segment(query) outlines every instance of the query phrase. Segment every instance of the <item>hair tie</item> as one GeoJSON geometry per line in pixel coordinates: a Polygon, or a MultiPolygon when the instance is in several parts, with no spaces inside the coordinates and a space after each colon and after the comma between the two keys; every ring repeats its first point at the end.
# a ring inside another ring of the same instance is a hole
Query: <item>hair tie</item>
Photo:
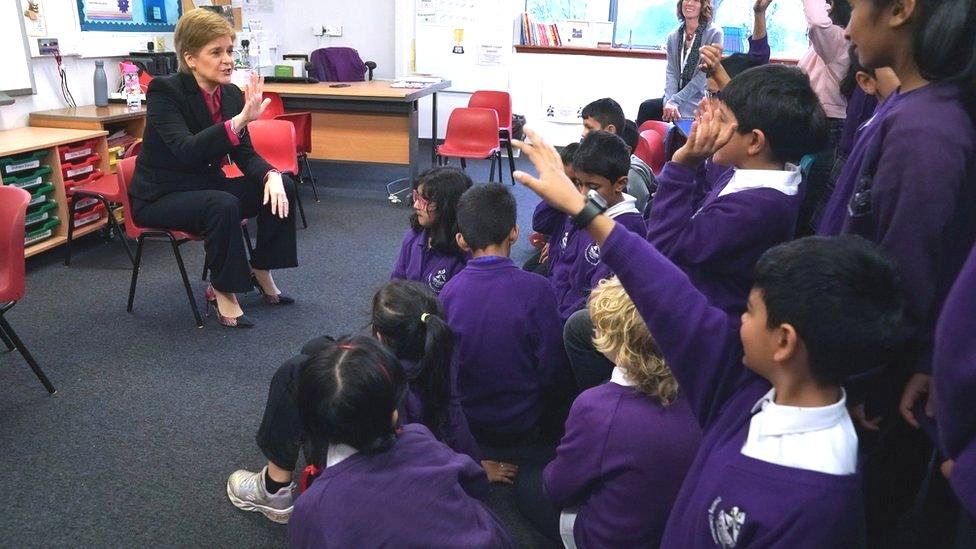
{"type": "Polygon", "coordinates": [[[425,324],[427,323],[427,320],[430,315],[430,313],[426,313],[425,311],[420,317],[421,322],[425,324]]]}
{"type": "Polygon", "coordinates": [[[337,348],[348,351],[352,351],[356,349],[355,348],[354,346],[348,343],[337,344],[337,348]]]}
{"type": "MultiPolygon", "coordinates": [[[[378,362],[374,362],[374,363],[388,381],[388,382],[392,382],[392,378],[387,370],[382,364],[378,362]]],[[[347,351],[354,351],[357,349],[354,345],[347,343],[337,344],[337,348],[347,351]]]]}

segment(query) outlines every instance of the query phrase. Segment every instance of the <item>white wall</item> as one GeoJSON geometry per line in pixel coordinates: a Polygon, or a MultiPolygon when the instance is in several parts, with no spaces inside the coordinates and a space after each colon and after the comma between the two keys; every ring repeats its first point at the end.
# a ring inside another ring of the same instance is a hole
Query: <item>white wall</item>
{"type": "MultiPolygon", "coordinates": [[[[27,126],[29,114],[34,111],[62,108],[68,106],[62,97],[59,77],[55,61],[52,57],[39,57],[32,60],[35,83],[37,93],[33,95],[15,97],[16,102],[11,106],[0,107],[0,130],[17,128],[27,126]]],[[[67,76],[70,91],[78,106],[94,104],[93,77],[96,58],[64,57],[63,61],[67,76]]],[[[110,91],[119,79],[118,63],[122,58],[105,58],[105,70],[110,91]]]]}

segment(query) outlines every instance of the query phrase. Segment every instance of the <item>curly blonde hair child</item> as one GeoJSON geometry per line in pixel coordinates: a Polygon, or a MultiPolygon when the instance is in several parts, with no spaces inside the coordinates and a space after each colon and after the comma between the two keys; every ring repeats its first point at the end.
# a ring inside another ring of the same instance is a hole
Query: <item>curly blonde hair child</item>
{"type": "Polygon", "coordinates": [[[600,282],[590,295],[588,306],[595,332],[593,342],[596,349],[625,371],[627,377],[635,383],[635,388],[640,392],[658,400],[662,406],[667,406],[673,402],[677,394],[678,385],[634,304],[615,276],[600,282]]]}

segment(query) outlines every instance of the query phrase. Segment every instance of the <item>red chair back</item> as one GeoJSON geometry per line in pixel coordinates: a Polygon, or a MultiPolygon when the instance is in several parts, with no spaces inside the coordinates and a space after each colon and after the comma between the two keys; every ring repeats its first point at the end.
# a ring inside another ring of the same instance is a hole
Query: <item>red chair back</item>
{"type": "Polygon", "coordinates": [[[123,159],[117,164],[118,168],[118,178],[122,203],[124,212],[124,224],[126,232],[129,238],[136,239],[146,230],[142,227],[138,226],[134,221],[132,213],[131,202],[128,191],[128,186],[132,180],[136,165],[137,156],[130,156],[123,159]]]}
{"type": "Polygon", "coordinates": [[[497,112],[493,109],[485,108],[455,108],[449,117],[444,144],[438,148],[438,154],[445,156],[473,158],[486,158],[497,151],[500,147],[498,133],[499,129],[497,112]]]}
{"type": "Polygon", "coordinates": [[[295,126],[297,154],[307,154],[311,152],[311,112],[295,112],[278,115],[276,120],[285,120],[290,122],[295,126]]]}
{"type": "Polygon", "coordinates": [[[25,221],[27,206],[31,199],[31,195],[27,191],[11,186],[0,186],[0,302],[16,301],[23,297],[25,290],[25,260],[24,255],[25,221]]]}
{"type": "Polygon", "coordinates": [[[505,130],[511,134],[512,120],[512,103],[510,94],[508,92],[500,91],[479,90],[474,93],[469,100],[468,107],[475,108],[490,108],[495,110],[497,114],[499,122],[499,130],[505,130]]]}
{"type": "Polygon", "coordinates": [[[652,172],[657,176],[662,170],[666,160],[664,141],[655,130],[649,129],[641,132],[640,138],[639,150],[642,146],[646,146],[646,159],[636,152],[634,153],[651,167],[652,172]]]}
{"type": "Polygon", "coordinates": [[[279,94],[275,92],[267,92],[268,91],[262,93],[265,99],[271,99],[265,110],[261,114],[260,119],[273,119],[280,115],[284,114],[285,112],[282,100],[279,94]]]}
{"type": "Polygon", "coordinates": [[[665,122],[653,120],[648,120],[641,124],[638,130],[642,135],[648,130],[652,130],[659,135],[660,140],[663,142],[670,130],[671,125],[665,122]]]}
{"type": "Polygon", "coordinates": [[[295,176],[299,173],[296,154],[296,140],[295,127],[291,122],[283,120],[257,120],[248,124],[248,130],[253,148],[261,157],[279,171],[295,176]]]}

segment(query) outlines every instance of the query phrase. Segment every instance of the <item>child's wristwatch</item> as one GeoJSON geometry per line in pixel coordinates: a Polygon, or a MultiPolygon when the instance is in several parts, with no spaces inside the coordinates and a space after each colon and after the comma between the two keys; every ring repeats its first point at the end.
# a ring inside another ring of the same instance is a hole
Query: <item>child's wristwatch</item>
{"type": "Polygon", "coordinates": [[[571,221],[574,227],[578,229],[584,229],[592,222],[594,218],[606,211],[607,207],[606,201],[594,190],[590,190],[587,194],[587,199],[583,209],[575,215],[571,216],[571,221]]]}

